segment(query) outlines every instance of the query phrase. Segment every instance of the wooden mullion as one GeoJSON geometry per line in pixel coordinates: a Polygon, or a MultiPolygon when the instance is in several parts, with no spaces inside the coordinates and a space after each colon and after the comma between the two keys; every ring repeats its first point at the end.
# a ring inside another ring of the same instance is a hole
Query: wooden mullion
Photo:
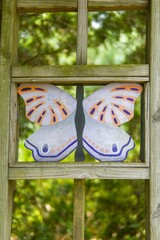
{"type": "Polygon", "coordinates": [[[1,141],[0,150],[1,154],[0,165],[0,214],[0,240],[10,240],[11,225],[12,211],[12,206],[14,186],[14,181],[9,181],[8,168],[8,161],[11,156],[9,158],[10,146],[10,114],[11,80],[11,66],[14,61],[15,64],[16,53],[15,48],[16,48],[14,40],[17,32],[16,21],[17,17],[16,4],[16,0],[2,0],[2,13],[1,36],[1,40],[0,45],[1,43],[0,62],[0,88],[1,92],[0,99],[1,97],[0,118],[1,123],[0,128],[0,135],[1,141]]]}
{"type": "MultiPolygon", "coordinates": [[[[84,236],[85,214],[85,180],[83,179],[75,179],[74,182],[74,205],[73,226],[73,240],[84,240],[84,236]]],[[[87,52],[88,30],[88,1],[86,0],[78,0],[78,6],[77,4],[78,12],[78,22],[77,43],[77,47],[76,64],[78,65],[82,65],[87,63],[87,52]]],[[[83,130],[85,122],[82,103],[84,97],[83,94],[83,85],[79,84],[77,86],[77,107],[75,119],[76,128],[77,132],[78,146],[76,150],[75,156],[75,160],[78,161],[83,161],[85,157],[83,151],[83,142],[82,138],[83,134],[83,130]]]]}
{"type": "Polygon", "coordinates": [[[151,26],[150,37],[151,41],[150,42],[150,151],[151,167],[150,190],[150,240],[160,240],[160,0],[151,0],[151,26]]]}
{"type": "MultiPolygon", "coordinates": [[[[144,136],[145,142],[145,150],[144,152],[145,156],[147,152],[148,157],[148,163],[151,168],[150,159],[150,121],[150,112],[149,114],[150,106],[150,83],[149,83],[144,85],[147,89],[144,90],[148,90],[148,98],[146,99],[144,99],[144,106],[145,114],[148,110],[148,115],[145,121],[145,124],[146,124],[147,122],[147,126],[145,125],[144,132],[143,134],[146,136],[144,136]],[[148,145],[148,149],[147,147],[148,145]]],[[[150,240],[150,182],[149,180],[145,180],[145,221],[145,226],[146,234],[145,238],[146,240],[150,240]]],[[[151,17],[150,10],[152,9],[149,9],[146,14],[146,63],[150,64],[150,43],[151,37],[150,39],[151,27],[151,17]]]]}
{"type": "MultiPolygon", "coordinates": [[[[77,11],[77,1],[75,0],[69,0],[71,1],[65,0],[37,0],[17,0],[17,7],[19,11],[20,12],[24,13],[28,13],[53,12],[69,12],[69,11],[73,12],[77,11]]],[[[144,10],[148,8],[149,4],[149,0],[118,0],[120,1],[114,0],[89,0],[88,3],[88,10],[91,11],[104,11],[125,10],[144,10]]]]}

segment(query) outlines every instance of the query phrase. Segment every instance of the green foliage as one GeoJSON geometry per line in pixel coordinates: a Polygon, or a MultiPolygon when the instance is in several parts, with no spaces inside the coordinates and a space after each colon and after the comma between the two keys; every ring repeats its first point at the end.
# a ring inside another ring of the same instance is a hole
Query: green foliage
{"type": "MultiPolygon", "coordinates": [[[[22,180],[17,182],[15,194],[12,230],[12,240],[51,240],[72,240],[73,191],[73,180],[48,180],[26,181],[22,180]]],[[[144,181],[107,180],[87,180],[86,185],[86,221],[85,240],[141,240],[145,239],[144,222],[144,181]]],[[[121,11],[119,12],[111,12],[89,13],[88,44],[88,64],[102,64],[145,63],[145,12],[141,11],[121,11]]],[[[37,15],[33,14],[21,16],[19,38],[19,60],[20,64],[28,64],[37,65],[48,64],[50,65],[75,64],[76,60],[76,13],[45,13],[37,15]]],[[[26,150],[23,146],[24,140],[38,127],[26,120],[22,101],[20,99],[20,128],[19,161],[33,161],[30,151],[26,150]]],[[[122,127],[133,137],[136,142],[137,148],[129,154],[128,161],[139,161],[140,157],[140,98],[136,104],[134,119],[122,127]]],[[[85,86],[85,96],[90,95],[97,87],[85,86]]],[[[65,90],[75,96],[75,87],[65,86],[65,90]]],[[[71,161],[74,159],[73,154],[65,161],[71,161]]],[[[93,159],[87,154],[87,161],[93,161],[93,159]]]]}

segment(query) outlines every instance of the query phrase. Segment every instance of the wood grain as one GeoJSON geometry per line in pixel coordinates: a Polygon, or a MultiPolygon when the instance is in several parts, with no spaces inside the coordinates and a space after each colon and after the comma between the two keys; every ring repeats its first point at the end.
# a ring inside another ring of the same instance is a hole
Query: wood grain
{"type": "Polygon", "coordinates": [[[34,83],[51,83],[57,85],[74,85],[78,84],[89,85],[103,85],[108,83],[117,82],[123,82],[132,83],[130,82],[144,83],[149,82],[149,77],[143,77],[139,76],[141,77],[45,77],[47,78],[41,77],[26,77],[16,78],[12,78],[12,82],[15,83],[23,83],[27,82],[34,83]]]}
{"type": "Polygon", "coordinates": [[[148,64],[136,65],[133,64],[129,65],[124,65],[83,65],[61,66],[13,66],[12,69],[12,77],[13,79],[24,78],[31,78],[29,79],[39,78],[82,78],[80,77],[87,78],[111,77],[137,77],[143,78],[141,77],[148,78],[149,76],[149,66],[148,64]]]}
{"type": "Polygon", "coordinates": [[[10,164],[9,171],[9,179],[13,180],[18,179],[48,179],[52,178],[71,179],[75,178],[76,179],[149,179],[150,175],[149,174],[149,166],[145,164],[141,164],[113,163],[85,163],[87,162],[79,163],[41,163],[37,163],[39,162],[33,163],[27,163],[15,163],[10,164]]]}
{"type": "Polygon", "coordinates": [[[150,148],[151,154],[150,159],[151,157],[151,168],[150,191],[150,227],[151,233],[150,240],[160,240],[160,66],[160,9],[160,0],[151,0],[151,18],[150,47],[151,45],[150,54],[150,111],[150,133],[151,137],[150,139],[151,143],[150,148]]]}
{"type": "MultiPolygon", "coordinates": [[[[59,1],[53,0],[18,0],[17,3],[17,7],[20,12],[26,12],[30,13],[41,12],[62,12],[77,11],[77,1],[75,0],[69,0],[71,1],[65,0],[57,0],[59,1]]],[[[118,0],[120,1],[112,0],[98,0],[100,1],[94,0],[89,0],[88,3],[88,7],[89,11],[100,11],[121,10],[143,10],[148,8],[149,2],[148,0],[118,0]]]]}
{"type": "Polygon", "coordinates": [[[0,42],[1,46],[0,59],[0,103],[1,103],[0,110],[0,153],[0,209],[0,240],[10,240],[11,225],[12,209],[12,205],[14,186],[14,182],[9,182],[8,175],[8,163],[10,146],[9,142],[10,140],[9,136],[10,132],[10,101],[11,69],[11,65],[14,61],[16,57],[14,42],[15,43],[13,39],[17,33],[16,31],[17,27],[16,26],[17,22],[16,21],[17,17],[16,10],[16,0],[9,1],[11,0],[2,0],[2,11],[1,38],[0,42]]]}
{"type": "MultiPolygon", "coordinates": [[[[75,179],[74,182],[74,201],[73,224],[73,240],[84,240],[85,218],[85,183],[84,179],[75,179]]],[[[77,40],[76,63],[77,65],[84,64],[82,65],[87,64],[87,53],[88,31],[88,0],[79,0],[77,1],[78,13],[78,19],[77,40]]],[[[82,104],[84,97],[84,88],[82,84],[77,84],[76,92],[77,104],[76,114],[75,118],[75,122],[77,134],[78,145],[75,154],[75,161],[80,162],[84,161],[85,160],[85,156],[83,148],[83,138],[82,140],[83,131],[85,123],[85,119],[83,109],[83,104],[82,104]]]]}

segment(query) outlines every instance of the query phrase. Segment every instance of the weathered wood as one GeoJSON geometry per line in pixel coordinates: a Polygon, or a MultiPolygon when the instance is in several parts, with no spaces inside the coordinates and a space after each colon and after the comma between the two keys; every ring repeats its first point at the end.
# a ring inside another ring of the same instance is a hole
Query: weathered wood
{"type": "Polygon", "coordinates": [[[50,77],[46,78],[40,77],[33,77],[35,78],[30,77],[26,78],[28,77],[23,78],[23,77],[21,78],[12,78],[12,82],[15,83],[23,83],[27,82],[34,83],[52,83],[56,85],[73,85],[81,83],[81,84],[86,85],[97,85],[115,82],[123,82],[132,83],[130,82],[144,83],[149,81],[149,77],[64,77],[66,78],[60,77],[50,77]]]}
{"type": "Polygon", "coordinates": [[[149,166],[143,163],[132,164],[122,163],[85,163],[87,162],[79,163],[78,162],[72,163],[45,163],[39,162],[27,163],[14,163],[10,164],[9,171],[9,179],[13,180],[18,179],[45,179],[56,178],[67,179],[71,178],[80,179],[150,179],[149,170],[149,166]]]}
{"type": "Polygon", "coordinates": [[[85,181],[84,179],[76,180],[78,179],[74,180],[74,209],[73,226],[73,240],[83,240],[84,238],[84,231],[85,227],[84,225],[85,211],[85,181]]]}
{"type": "Polygon", "coordinates": [[[150,91],[149,83],[145,84],[144,83],[143,90],[141,104],[141,139],[141,155],[140,157],[142,161],[148,164],[149,164],[150,158],[149,152],[150,148],[150,140],[149,138],[150,134],[149,117],[150,95],[149,97],[150,91]]]}
{"type": "Polygon", "coordinates": [[[13,66],[12,69],[12,77],[15,78],[32,78],[37,77],[44,78],[63,77],[65,78],[70,77],[74,78],[75,77],[93,77],[149,77],[149,65],[147,64],[143,64],[141,65],[111,65],[113,66],[105,65],[84,65],[62,66],[35,66],[37,67],[29,66],[13,66]]]}
{"type": "Polygon", "coordinates": [[[9,157],[9,161],[13,161],[13,162],[17,161],[18,151],[18,135],[19,137],[18,130],[18,114],[17,116],[18,108],[18,104],[17,87],[15,83],[12,83],[11,86],[10,110],[10,144],[9,157]]]}
{"type": "Polygon", "coordinates": [[[151,47],[150,54],[150,108],[150,131],[151,139],[150,137],[151,143],[150,147],[151,157],[150,155],[151,161],[151,168],[150,191],[150,227],[151,233],[150,240],[160,240],[160,0],[151,0],[151,28],[150,37],[151,41],[150,43],[151,47]]]}
{"type": "Polygon", "coordinates": [[[0,240],[9,240],[10,238],[11,225],[12,207],[13,194],[14,186],[14,182],[9,182],[8,175],[8,170],[9,148],[10,150],[9,142],[10,124],[9,126],[10,114],[10,95],[11,73],[11,65],[15,58],[12,55],[16,56],[14,48],[15,48],[13,38],[15,36],[17,27],[16,26],[16,21],[17,17],[16,10],[16,0],[9,1],[11,0],[2,0],[2,12],[1,37],[0,68],[0,98],[1,102],[0,111],[0,143],[1,141],[0,148],[0,184],[0,228],[0,240]]]}
{"type": "MultiPolygon", "coordinates": [[[[71,1],[65,0],[57,0],[59,1],[53,0],[18,0],[17,3],[17,7],[20,12],[33,13],[38,12],[68,12],[77,11],[77,0],[69,0],[71,1]]],[[[98,0],[100,1],[94,0],[89,0],[88,3],[88,7],[89,11],[96,11],[125,10],[143,10],[148,8],[149,2],[148,0],[121,0],[117,1],[115,0],[98,0]]]]}
{"type": "MultiPolygon", "coordinates": [[[[81,0],[83,1],[78,1],[78,20],[77,39],[77,43],[76,60],[76,64],[79,65],[86,65],[87,63],[87,52],[88,32],[88,17],[87,0],[81,0]]],[[[84,161],[85,159],[85,155],[83,149],[83,141],[82,139],[83,131],[85,123],[85,118],[83,110],[83,104],[82,104],[84,97],[84,88],[82,84],[77,84],[76,92],[77,106],[75,118],[75,123],[77,135],[78,145],[75,154],[75,161],[84,161]]]]}
{"type": "MultiPolygon", "coordinates": [[[[84,179],[78,179],[80,180],[75,179],[74,182],[74,202],[73,225],[73,240],[84,240],[84,229],[85,221],[85,183],[84,179]]],[[[77,38],[77,42],[76,63],[78,65],[83,64],[87,64],[87,53],[88,31],[88,0],[78,0],[78,6],[77,4],[78,10],[78,21],[77,38]]],[[[84,89],[82,84],[77,84],[76,94],[77,102],[77,107],[76,111],[75,122],[77,134],[78,145],[75,154],[75,161],[80,162],[84,161],[85,160],[85,156],[83,148],[83,131],[85,123],[85,119],[83,109],[84,89]]]]}
{"type": "Polygon", "coordinates": [[[150,235],[150,206],[149,208],[150,204],[150,182],[149,180],[145,180],[145,228],[146,238],[144,239],[149,240],[151,240],[150,235]]]}

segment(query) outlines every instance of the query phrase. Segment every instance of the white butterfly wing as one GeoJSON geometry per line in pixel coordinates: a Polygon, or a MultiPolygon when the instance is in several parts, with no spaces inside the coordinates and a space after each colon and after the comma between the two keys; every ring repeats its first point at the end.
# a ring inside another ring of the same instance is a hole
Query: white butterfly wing
{"type": "Polygon", "coordinates": [[[77,146],[77,137],[74,120],[75,118],[75,110],[71,115],[62,122],[60,122],[52,126],[43,126],[37,131],[28,138],[25,143],[25,146],[32,151],[33,158],[37,161],[59,161],[63,159],[74,150],[77,146]]]}
{"type": "Polygon", "coordinates": [[[142,91],[141,85],[134,83],[133,84],[127,83],[112,83],[98,90],[88,97],[83,101],[83,105],[85,114],[85,125],[83,135],[83,144],[85,149],[95,158],[101,161],[121,161],[125,160],[129,151],[135,146],[134,142],[130,136],[120,128],[118,126],[130,120],[134,115],[134,104],[136,99],[142,91]]]}
{"type": "Polygon", "coordinates": [[[126,159],[129,151],[130,150],[134,148],[134,142],[131,137],[120,128],[112,125],[108,123],[104,124],[101,123],[97,121],[92,118],[86,113],[85,114],[85,126],[83,134],[83,145],[87,152],[95,158],[101,161],[122,161],[126,159]]]}
{"type": "Polygon", "coordinates": [[[84,110],[88,113],[90,117],[101,123],[110,123],[114,125],[114,126],[118,126],[128,121],[133,118],[134,114],[134,106],[136,98],[139,96],[142,91],[142,86],[138,84],[134,83],[133,84],[127,83],[112,83],[98,90],[84,100],[83,104],[84,110]]]}
{"type": "Polygon", "coordinates": [[[40,125],[53,125],[66,119],[76,108],[76,100],[71,96],[64,91],[53,85],[49,84],[21,84],[18,88],[18,92],[22,97],[24,100],[26,107],[26,117],[31,121],[36,123],[40,125]]]}

